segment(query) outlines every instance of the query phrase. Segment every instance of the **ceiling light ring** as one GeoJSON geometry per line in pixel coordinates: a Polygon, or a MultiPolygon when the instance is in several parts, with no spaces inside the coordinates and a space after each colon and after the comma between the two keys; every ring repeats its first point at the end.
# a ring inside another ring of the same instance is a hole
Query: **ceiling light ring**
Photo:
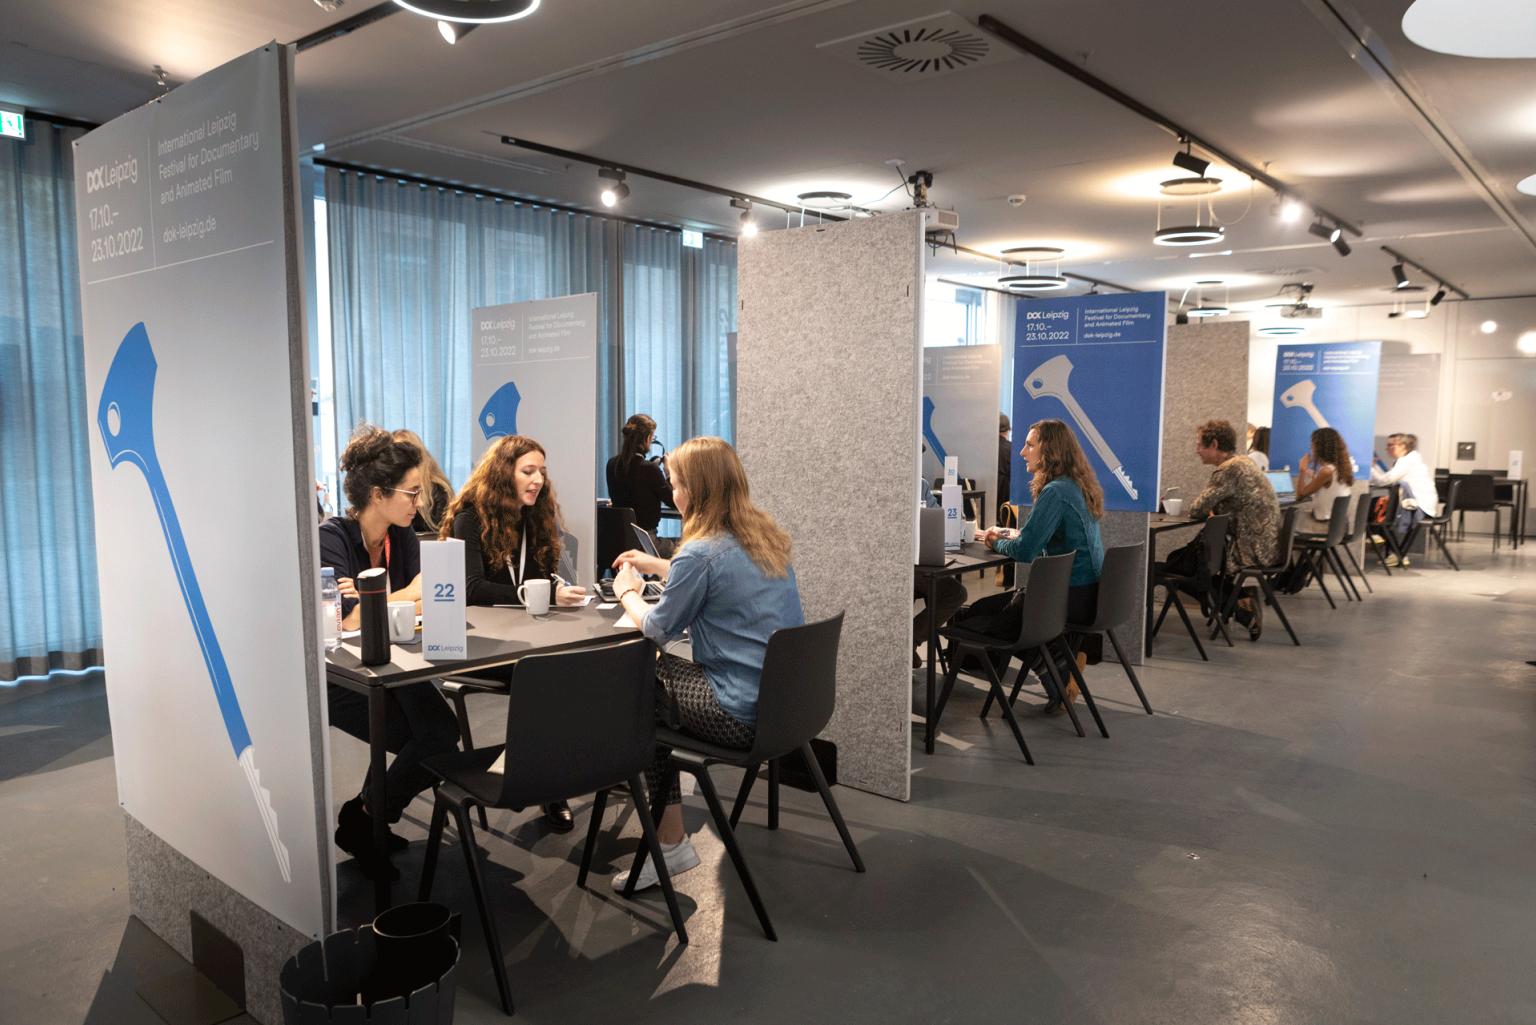
{"type": "Polygon", "coordinates": [[[1155,232],[1153,239],[1154,244],[1168,246],[1190,246],[1210,244],[1224,239],[1224,228],[1220,226],[1205,226],[1196,224],[1165,228],[1161,228],[1155,232]]]}
{"type": "Polygon", "coordinates": [[[435,20],[472,24],[484,24],[503,23],[521,19],[533,14],[540,6],[541,0],[393,0],[397,5],[413,13],[435,20]],[[468,9],[480,9],[478,14],[471,15],[464,13],[468,9]]]}

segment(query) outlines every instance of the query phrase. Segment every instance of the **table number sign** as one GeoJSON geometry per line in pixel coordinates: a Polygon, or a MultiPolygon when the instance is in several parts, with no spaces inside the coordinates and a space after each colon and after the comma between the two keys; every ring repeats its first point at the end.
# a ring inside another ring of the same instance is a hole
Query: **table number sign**
{"type": "Polygon", "coordinates": [[[420,548],[422,591],[422,656],[429,660],[457,660],[467,658],[464,542],[458,540],[422,541],[420,548]]]}

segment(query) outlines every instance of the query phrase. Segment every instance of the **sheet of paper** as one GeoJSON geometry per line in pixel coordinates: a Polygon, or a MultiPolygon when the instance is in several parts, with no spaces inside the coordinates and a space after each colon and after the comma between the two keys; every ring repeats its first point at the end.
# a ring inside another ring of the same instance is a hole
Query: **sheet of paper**
{"type": "Polygon", "coordinates": [[[598,610],[609,610],[618,607],[618,602],[608,602],[597,605],[598,610]]]}
{"type": "Polygon", "coordinates": [[[613,626],[617,629],[623,628],[632,629],[638,627],[627,611],[613,626]]]}
{"type": "Polygon", "coordinates": [[[504,751],[486,771],[497,774],[504,774],[505,755],[504,751]]]}

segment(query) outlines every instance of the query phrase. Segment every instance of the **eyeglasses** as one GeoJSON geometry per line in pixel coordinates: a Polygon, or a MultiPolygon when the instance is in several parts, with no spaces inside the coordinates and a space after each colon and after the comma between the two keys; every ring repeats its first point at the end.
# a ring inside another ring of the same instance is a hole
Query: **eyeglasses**
{"type": "Polygon", "coordinates": [[[399,493],[407,494],[411,497],[413,501],[417,500],[422,492],[422,488],[412,489],[384,488],[383,490],[399,493]]]}

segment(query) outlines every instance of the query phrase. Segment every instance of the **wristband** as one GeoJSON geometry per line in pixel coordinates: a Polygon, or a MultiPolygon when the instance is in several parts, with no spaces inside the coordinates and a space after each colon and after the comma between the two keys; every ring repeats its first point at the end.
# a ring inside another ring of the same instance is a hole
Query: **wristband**
{"type": "Polygon", "coordinates": [[[622,603],[622,598],[631,593],[639,593],[639,588],[630,588],[617,594],[616,600],[622,603]]]}

